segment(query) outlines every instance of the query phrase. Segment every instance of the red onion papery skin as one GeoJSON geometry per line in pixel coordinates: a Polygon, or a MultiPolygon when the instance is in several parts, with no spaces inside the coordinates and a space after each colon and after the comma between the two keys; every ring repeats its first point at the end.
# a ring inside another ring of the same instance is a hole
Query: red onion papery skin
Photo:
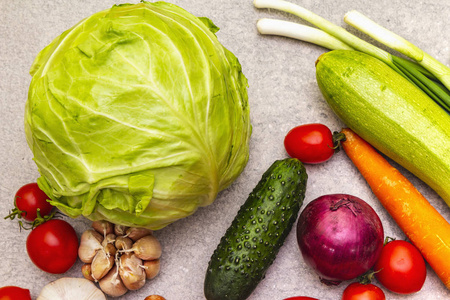
{"type": "Polygon", "coordinates": [[[381,220],[371,206],[361,199],[352,195],[342,194],[331,194],[322,196],[310,202],[301,213],[297,225],[297,241],[305,263],[314,269],[319,275],[322,282],[328,285],[337,285],[342,281],[353,279],[367,272],[374,265],[380,254],[384,240],[384,233],[381,220]]]}

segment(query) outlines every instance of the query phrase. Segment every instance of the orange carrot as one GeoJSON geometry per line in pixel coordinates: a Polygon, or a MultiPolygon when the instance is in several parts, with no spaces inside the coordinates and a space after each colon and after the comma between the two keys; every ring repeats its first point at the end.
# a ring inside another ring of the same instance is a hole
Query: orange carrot
{"type": "Polygon", "coordinates": [[[374,193],[385,208],[398,225],[411,241],[420,251],[425,259],[445,285],[450,289],[450,225],[442,216],[413,185],[410,181],[406,178],[370,145],[350,129],[344,129],[340,132],[345,133],[346,139],[342,144],[344,150],[366,180],[374,193]]]}

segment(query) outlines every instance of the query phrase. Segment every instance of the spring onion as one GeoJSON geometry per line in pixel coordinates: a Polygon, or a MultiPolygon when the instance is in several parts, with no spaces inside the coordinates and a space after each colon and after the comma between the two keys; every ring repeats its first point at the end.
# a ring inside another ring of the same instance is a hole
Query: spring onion
{"type": "Polygon", "coordinates": [[[312,43],[329,49],[354,50],[352,47],[342,42],[338,39],[323,31],[312,27],[287,21],[271,19],[260,19],[257,24],[258,31],[262,34],[271,35],[276,35],[288,37],[312,43]]]}
{"type": "Polygon", "coordinates": [[[415,61],[408,60],[398,57],[359,38],[337,25],[296,4],[282,0],[254,0],[254,6],[258,8],[268,8],[280,10],[294,15],[310,23],[318,28],[297,24],[293,22],[269,19],[258,20],[257,25],[258,30],[261,34],[278,35],[297,39],[316,44],[331,50],[340,49],[354,49],[373,56],[379,59],[420,88],[450,113],[450,69],[408,41],[382,27],[358,12],[352,11],[345,15],[345,22],[391,48],[405,55],[415,61]]]}
{"type": "Polygon", "coordinates": [[[349,11],[344,17],[344,21],[348,24],[361,31],[383,44],[403,54],[412,59],[427,69],[434,75],[448,88],[450,88],[450,68],[446,66],[413,44],[401,37],[374,22],[362,14],[356,11],[349,11]]]}

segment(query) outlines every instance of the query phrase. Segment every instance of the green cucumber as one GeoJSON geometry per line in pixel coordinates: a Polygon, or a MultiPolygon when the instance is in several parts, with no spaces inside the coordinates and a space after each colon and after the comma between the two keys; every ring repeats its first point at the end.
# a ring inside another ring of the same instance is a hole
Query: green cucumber
{"type": "Polygon", "coordinates": [[[316,63],[316,76],[319,87],[330,107],[346,125],[381,152],[408,170],[427,184],[438,193],[450,207],[450,116],[437,104],[422,91],[378,59],[360,52],[348,50],[334,50],[320,56],[316,63]]]}
{"type": "Polygon", "coordinates": [[[269,169],[263,174],[262,178],[241,207],[231,225],[226,232],[212,256],[207,269],[204,285],[204,293],[207,300],[243,300],[249,296],[264,277],[267,270],[274,260],[279,250],[298,216],[299,211],[304,199],[307,179],[306,171],[302,163],[296,159],[290,158],[282,160],[275,161],[269,169]]]}

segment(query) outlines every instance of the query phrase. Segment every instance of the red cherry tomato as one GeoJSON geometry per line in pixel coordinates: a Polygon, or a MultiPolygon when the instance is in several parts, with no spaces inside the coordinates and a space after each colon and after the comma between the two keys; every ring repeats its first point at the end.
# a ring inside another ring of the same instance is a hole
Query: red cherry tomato
{"type": "Polygon", "coordinates": [[[333,136],[329,128],[322,124],[315,123],[311,124],[307,124],[298,126],[290,130],[287,134],[284,140],[284,145],[288,155],[299,160],[304,163],[315,164],[324,162],[330,159],[335,152],[333,140],[333,136]]]}
{"type": "Polygon", "coordinates": [[[49,273],[60,274],[69,270],[73,265],[77,259],[78,251],[78,238],[74,229],[70,224],[62,220],[56,219],[52,219],[38,226],[31,231],[27,239],[26,245],[28,254],[33,263],[42,270],[49,273]]]}
{"type": "Polygon", "coordinates": [[[390,291],[401,294],[409,294],[417,292],[422,288],[426,278],[426,264],[421,254],[417,248],[409,242],[401,240],[395,240],[386,244],[382,250],[379,258],[374,267],[375,275],[379,282],[390,291]]]}
{"type": "Polygon", "coordinates": [[[378,287],[372,284],[362,284],[358,282],[354,282],[349,285],[344,291],[342,296],[342,300],[385,300],[386,298],[384,292],[378,287]]]}
{"type": "Polygon", "coordinates": [[[0,288],[0,300],[31,300],[30,290],[22,288],[14,286],[6,286],[0,288]]]}
{"type": "Polygon", "coordinates": [[[45,200],[49,199],[45,193],[38,187],[37,183],[30,183],[23,186],[16,192],[15,197],[15,204],[17,208],[16,215],[20,213],[21,217],[30,222],[34,221],[37,217],[37,211],[39,208],[39,212],[42,217],[46,216],[50,214],[53,208],[53,206],[45,200]]]}

